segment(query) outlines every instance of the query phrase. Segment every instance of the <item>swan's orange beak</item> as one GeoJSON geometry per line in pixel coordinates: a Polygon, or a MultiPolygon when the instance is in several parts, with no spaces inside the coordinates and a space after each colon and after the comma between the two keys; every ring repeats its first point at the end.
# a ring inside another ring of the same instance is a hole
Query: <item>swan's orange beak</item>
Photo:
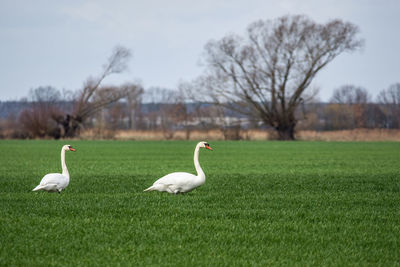
{"type": "Polygon", "coordinates": [[[205,148],[211,150],[212,152],[213,149],[207,144],[206,143],[205,148]]]}
{"type": "Polygon", "coordinates": [[[71,151],[75,151],[77,150],[71,147],[68,149],[71,151]]]}

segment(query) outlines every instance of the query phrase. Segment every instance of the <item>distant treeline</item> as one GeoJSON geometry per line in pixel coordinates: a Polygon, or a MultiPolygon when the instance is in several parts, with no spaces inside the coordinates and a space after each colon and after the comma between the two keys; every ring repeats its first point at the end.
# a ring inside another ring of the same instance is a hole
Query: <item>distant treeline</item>
{"type": "MultiPolygon", "coordinates": [[[[164,132],[164,139],[172,139],[175,131],[185,131],[188,139],[191,131],[200,130],[220,130],[227,139],[240,139],[239,132],[244,129],[271,129],[254,116],[244,115],[226,107],[209,103],[194,102],[190,103],[147,103],[137,102],[133,109],[127,102],[122,100],[108,105],[92,115],[86,120],[83,126],[85,130],[91,129],[100,136],[113,138],[113,133],[118,130],[151,130],[164,132]]],[[[400,106],[388,103],[354,102],[336,101],[332,100],[328,103],[309,103],[302,106],[296,111],[297,122],[297,130],[309,130],[320,131],[343,130],[362,128],[374,129],[378,128],[385,129],[400,129],[400,106]]],[[[64,138],[63,127],[58,123],[55,115],[61,110],[66,114],[71,113],[74,101],[39,102],[17,101],[0,102],[0,138],[64,138]],[[53,106],[59,111],[54,112],[53,106]]]]}

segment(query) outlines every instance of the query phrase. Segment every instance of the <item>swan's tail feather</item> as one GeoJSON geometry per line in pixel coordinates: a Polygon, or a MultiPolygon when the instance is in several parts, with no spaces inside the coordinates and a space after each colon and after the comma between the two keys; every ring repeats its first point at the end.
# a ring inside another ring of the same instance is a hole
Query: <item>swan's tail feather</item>
{"type": "Polygon", "coordinates": [[[148,188],[143,191],[143,192],[150,191],[154,191],[155,190],[154,186],[152,186],[148,188]]]}
{"type": "Polygon", "coordinates": [[[170,184],[165,184],[157,183],[155,184],[154,184],[150,187],[144,190],[144,192],[149,191],[157,191],[164,192],[175,193],[174,190],[175,190],[173,187],[172,189],[170,184]]]}
{"type": "Polygon", "coordinates": [[[32,191],[38,191],[42,189],[44,187],[41,185],[39,185],[35,187],[32,191]]]}

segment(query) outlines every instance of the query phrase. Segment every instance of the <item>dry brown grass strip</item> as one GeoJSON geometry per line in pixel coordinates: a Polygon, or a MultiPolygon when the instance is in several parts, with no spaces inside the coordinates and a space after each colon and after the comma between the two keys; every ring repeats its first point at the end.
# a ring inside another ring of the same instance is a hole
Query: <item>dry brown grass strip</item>
{"type": "Polygon", "coordinates": [[[400,130],[388,129],[356,129],[352,130],[328,131],[323,132],[311,131],[300,131],[297,135],[298,140],[316,141],[400,141],[400,130]]]}
{"type": "MultiPolygon", "coordinates": [[[[119,130],[112,133],[107,133],[102,136],[98,136],[92,131],[87,131],[81,134],[81,139],[108,139],[125,140],[209,140],[225,140],[223,132],[219,130],[191,131],[188,139],[186,131],[176,131],[172,133],[166,133],[162,131],[145,131],[123,130],[119,130]]],[[[306,130],[298,131],[296,135],[297,140],[312,141],[400,141],[400,130],[380,129],[355,129],[353,130],[325,131],[312,131],[306,130]]],[[[275,132],[270,130],[241,130],[239,134],[241,140],[271,140],[276,138],[275,132]]]]}

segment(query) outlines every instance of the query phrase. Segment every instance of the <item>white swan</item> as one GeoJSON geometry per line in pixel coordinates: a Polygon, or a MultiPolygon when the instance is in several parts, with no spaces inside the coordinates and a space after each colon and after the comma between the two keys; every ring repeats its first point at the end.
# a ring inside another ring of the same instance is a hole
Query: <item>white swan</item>
{"type": "Polygon", "coordinates": [[[67,187],[69,183],[69,175],[68,170],[65,163],[65,151],[74,151],[76,150],[69,145],[64,145],[61,150],[61,156],[62,174],[57,173],[53,173],[47,174],[43,177],[39,185],[35,187],[32,191],[37,191],[41,190],[49,192],[56,192],[61,193],[61,191],[67,187]]]}
{"type": "Polygon", "coordinates": [[[205,175],[199,163],[198,158],[200,148],[212,149],[207,142],[202,141],[197,144],[195,149],[194,156],[194,164],[197,172],[197,176],[189,173],[183,172],[176,172],[166,175],[154,182],[152,186],[143,191],[155,191],[166,192],[176,194],[189,192],[205,183],[205,175]]]}

